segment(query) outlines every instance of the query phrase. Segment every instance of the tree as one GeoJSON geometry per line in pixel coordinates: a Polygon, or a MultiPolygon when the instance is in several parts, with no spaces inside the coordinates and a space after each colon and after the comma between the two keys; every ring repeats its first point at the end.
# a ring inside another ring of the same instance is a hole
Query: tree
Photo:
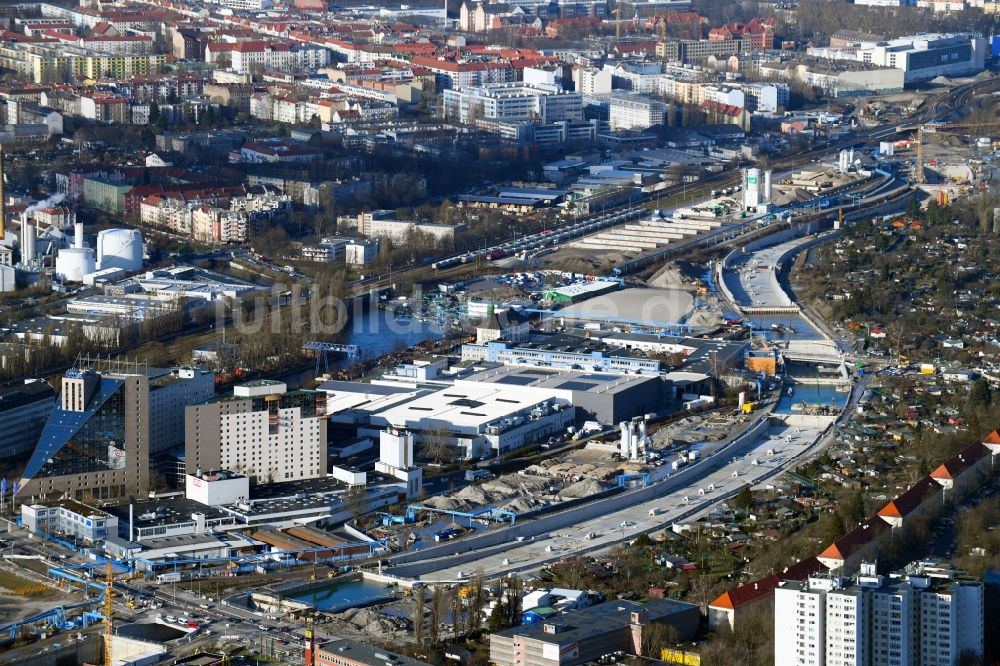
{"type": "Polygon", "coordinates": [[[864,501],[861,490],[856,490],[841,507],[841,519],[845,529],[852,529],[865,520],[866,516],[864,501]]]}
{"type": "Polygon", "coordinates": [[[663,649],[671,647],[679,641],[679,635],[677,630],[673,625],[657,622],[649,622],[641,627],[641,656],[647,657],[651,659],[659,659],[663,649]]]}
{"type": "Polygon", "coordinates": [[[749,484],[745,484],[741,489],[737,495],[733,498],[732,502],[733,508],[745,512],[749,512],[753,505],[753,496],[749,484]]]}
{"type": "Polygon", "coordinates": [[[508,628],[505,606],[504,600],[498,600],[491,612],[488,620],[487,627],[490,632],[497,632],[502,630],[508,628]]]}
{"type": "Polygon", "coordinates": [[[837,541],[844,536],[845,532],[843,523],[839,515],[834,512],[827,512],[820,520],[818,525],[820,538],[824,547],[837,541]]]}
{"type": "Polygon", "coordinates": [[[713,583],[709,576],[703,574],[695,577],[691,582],[689,590],[689,595],[693,602],[697,604],[704,610],[713,599],[713,583]]]}
{"type": "Polygon", "coordinates": [[[436,464],[440,464],[444,461],[452,458],[453,454],[453,448],[445,431],[438,429],[430,429],[421,436],[419,451],[420,449],[420,456],[431,460],[436,464]]]}
{"type": "Polygon", "coordinates": [[[485,578],[482,570],[477,570],[474,574],[469,584],[470,591],[467,598],[470,607],[468,621],[468,632],[476,632],[482,627],[482,609],[485,597],[485,578]]]}
{"type": "Polygon", "coordinates": [[[418,646],[422,644],[423,640],[425,600],[425,593],[423,587],[414,586],[411,591],[413,595],[412,611],[412,615],[411,619],[413,624],[414,640],[418,646]]]}
{"type": "Polygon", "coordinates": [[[344,499],[345,506],[350,512],[354,521],[357,521],[359,517],[363,514],[366,507],[366,490],[364,485],[359,484],[349,486],[345,494],[344,499]]]}
{"type": "Polygon", "coordinates": [[[981,407],[991,404],[992,400],[992,392],[988,382],[984,379],[978,379],[973,383],[968,400],[971,405],[981,407]]]}
{"type": "Polygon", "coordinates": [[[437,645],[440,641],[442,637],[443,629],[450,605],[448,592],[443,586],[439,585],[433,588],[431,599],[429,623],[429,637],[432,645],[437,645]]]}
{"type": "Polygon", "coordinates": [[[161,125],[162,117],[158,103],[154,100],[150,103],[149,118],[149,125],[161,125]]]}

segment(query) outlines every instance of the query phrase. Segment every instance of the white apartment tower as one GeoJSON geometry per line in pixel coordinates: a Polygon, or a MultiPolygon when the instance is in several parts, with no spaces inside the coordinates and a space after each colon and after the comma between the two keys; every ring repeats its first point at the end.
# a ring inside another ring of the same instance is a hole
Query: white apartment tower
{"type": "Polygon", "coordinates": [[[775,619],[776,625],[775,660],[776,666],[823,666],[825,662],[825,616],[826,594],[834,585],[834,580],[817,578],[804,582],[785,582],[775,590],[775,619]]]}
{"type": "Polygon", "coordinates": [[[866,611],[864,594],[859,588],[858,589],[832,590],[826,596],[825,623],[827,634],[825,652],[826,666],[863,666],[865,662],[866,611]]]}
{"type": "Polygon", "coordinates": [[[956,666],[964,654],[982,656],[984,643],[983,587],[981,582],[964,578],[949,568],[928,562],[918,562],[888,577],[876,575],[874,564],[862,564],[860,575],[851,580],[834,577],[814,577],[805,582],[791,581],[781,583],[775,591],[775,666],[956,666]]]}

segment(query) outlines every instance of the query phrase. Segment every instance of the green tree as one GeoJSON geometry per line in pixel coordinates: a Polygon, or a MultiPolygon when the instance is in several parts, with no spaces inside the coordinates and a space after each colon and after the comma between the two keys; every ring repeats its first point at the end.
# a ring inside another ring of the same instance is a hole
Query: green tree
{"type": "Polygon", "coordinates": [[[507,619],[506,604],[504,600],[499,599],[492,610],[488,620],[487,626],[490,632],[496,632],[508,628],[507,619]]]}
{"type": "Polygon", "coordinates": [[[648,534],[644,533],[637,537],[633,543],[633,547],[647,547],[652,546],[653,543],[648,534]]]}
{"type": "Polygon", "coordinates": [[[841,518],[845,529],[852,529],[863,521],[866,516],[863,496],[860,490],[856,490],[841,507],[841,518]]]}
{"type": "Polygon", "coordinates": [[[820,520],[818,526],[820,538],[824,548],[828,545],[834,543],[845,535],[844,526],[840,516],[834,512],[826,512],[820,520]]]}
{"type": "Polygon", "coordinates": [[[968,400],[970,405],[983,407],[992,403],[992,392],[988,382],[984,379],[978,379],[973,383],[968,400]]]}
{"type": "Polygon", "coordinates": [[[733,498],[732,503],[733,508],[740,511],[748,512],[753,507],[753,495],[750,487],[747,483],[741,489],[737,495],[733,498]]]}

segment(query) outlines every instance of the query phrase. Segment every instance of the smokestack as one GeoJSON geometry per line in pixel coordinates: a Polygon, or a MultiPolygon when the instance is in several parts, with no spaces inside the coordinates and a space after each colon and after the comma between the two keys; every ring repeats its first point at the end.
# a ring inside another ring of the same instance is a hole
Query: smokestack
{"type": "Polygon", "coordinates": [[[5,229],[6,213],[4,183],[4,171],[5,171],[3,147],[0,144],[0,241],[4,240],[6,231],[5,229]]]}
{"type": "Polygon", "coordinates": [[[80,249],[84,248],[83,231],[83,223],[77,222],[75,225],[75,230],[74,247],[80,249]]]}
{"type": "Polygon", "coordinates": [[[21,244],[22,264],[28,266],[35,260],[35,227],[29,223],[27,212],[23,212],[21,216],[21,244]]]}

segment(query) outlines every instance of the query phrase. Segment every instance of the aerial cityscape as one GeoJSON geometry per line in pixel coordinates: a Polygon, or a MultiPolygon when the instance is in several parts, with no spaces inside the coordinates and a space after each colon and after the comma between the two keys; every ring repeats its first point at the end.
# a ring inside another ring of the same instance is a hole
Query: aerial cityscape
{"type": "Polygon", "coordinates": [[[382,0],[17,0],[0,6],[0,666],[601,666],[1000,666],[1000,0],[382,0]]]}

